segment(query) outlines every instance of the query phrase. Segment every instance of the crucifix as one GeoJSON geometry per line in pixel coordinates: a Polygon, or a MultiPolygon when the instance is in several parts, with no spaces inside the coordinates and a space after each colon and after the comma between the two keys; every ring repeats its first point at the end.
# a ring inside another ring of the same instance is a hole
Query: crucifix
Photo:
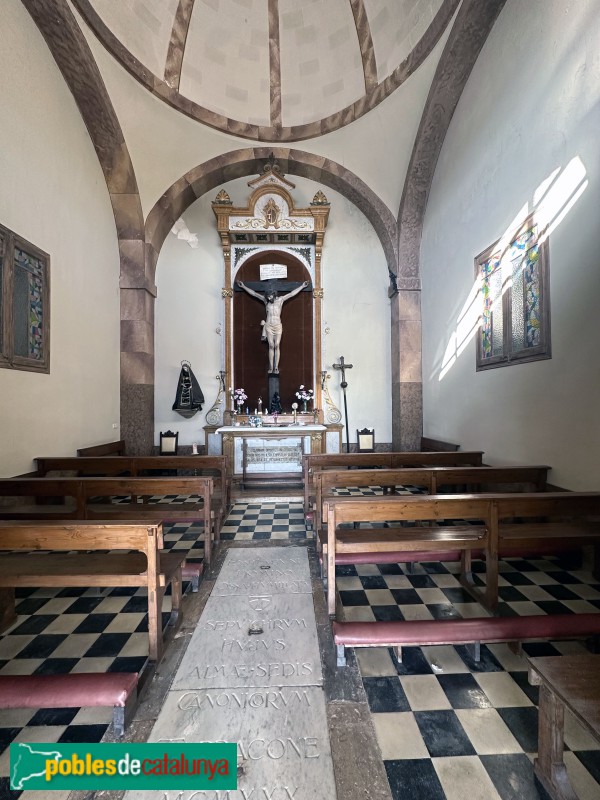
{"type": "Polygon", "coordinates": [[[345,370],[353,368],[353,364],[346,364],[342,355],[337,364],[333,364],[333,368],[341,372],[341,387],[343,391],[346,431],[346,452],[350,453],[348,415],[347,406],[346,389],[348,385],[345,374],[345,370]]]}

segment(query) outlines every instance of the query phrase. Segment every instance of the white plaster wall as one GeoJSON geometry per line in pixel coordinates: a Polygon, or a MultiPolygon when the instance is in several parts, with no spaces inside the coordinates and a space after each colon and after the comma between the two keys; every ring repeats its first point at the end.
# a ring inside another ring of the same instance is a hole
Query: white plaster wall
{"type": "MultiPolygon", "coordinates": [[[[157,263],[155,425],[155,439],[158,445],[159,430],[179,431],[179,444],[204,443],[205,416],[216,396],[218,385],[215,377],[222,366],[223,337],[216,332],[222,323],[223,258],[211,203],[217,193],[217,188],[194,203],[183,215],[190,232],[198,234],[199,248],[193,249],[169,233],[157,263]],[[181,359],[189,359],[207,401],[204,409],[188,421],[172,410],[181,359]]],[[[355,442],[356,428],[375,427],[377,442],[391,442],[390,312],[387,292],[388,280],[385,256],[374,230],[363,214],[338,193],[326,189],[331,208],[322,259],[323,307],[323,327],[330,328],[330,334],[323,335],[324,363],[332,376],[329,385],[332,398],[343,413],[343,401],[339,373],[331,368],[341,355],[355,367],[347,373],[350,441],[355,442]]],[[[297,188],[293,193],[296,206],[307,206],[319,187],[318,183],[292,176],[297,188]]],[[[245,178],[224,184],[235,205],[245,205],[250,192],[245,178]]]]}
{"type": "Polygon", "coordinates": [[[35,455],[75,455],[76,448],[119,438],[119,430],[111,427],[119,421],[119,264],[115,225],[103,175],[88,134],[71,95],[39,32],[19,0],[3,0],[0,45],[0,105],[3,113],[0,128],[0,222],[51,255],[51,367],[49,375],[0,368],[0,475],[5,477],[30,471],[35,455]]]}
{"type": "Polygon", "coordinates": [[[422,241],[424,434],[460,443],[466,449],[484,449],[488,463],[550,464],[550,482],[574,490],[600,488],[600,372],[598,368],[600,279],[598,209],[600,205],[600,151],[597,144],[600,127],[600,14],[597,0],[528,0],[509,0],[494,27],[463,93],[443,146],[429,198],[422,241]],[[539,208],[537,188],[558,169],[552,191],[567,211],[550,237],[552,359],[475,373],[475,342],[469,341],[454,362],[450,356],[458,319],[473,282],[473,258],[502,235],[520,210],[539,208]],[[449,361],[444,377],[442,365],[449,361]]]}

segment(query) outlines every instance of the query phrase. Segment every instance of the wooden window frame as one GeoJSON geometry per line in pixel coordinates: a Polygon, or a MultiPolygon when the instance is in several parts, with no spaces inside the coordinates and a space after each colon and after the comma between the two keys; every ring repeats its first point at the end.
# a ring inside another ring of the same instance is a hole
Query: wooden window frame
{"type": "MultiPolygon", "coordinates": [[[[539,257],[538,262],[540,318],[540,341],[538,345],[520,350],[513,350],[512,339],[513,318],[512,309],[512,296],[510,291],[502,291],[502,319],[503,323],[502,340],[502,354],[483,358],[483,330],[480,322],[476,337],[476,371],[480,371],[551,358],[550,317],[549,254],[548,239],[544,231],[537,231],[539,257]]],[[[475,258],[475,280],[479,282],[481,278],[481,267],[499,248],[502,240],[498,240],[475,258]]],[[[531,214],[511,236],[506,249],[511,245],[519,233],[536,222],[531,214]]],[[[481,290],[478,295],[481,299],[481,290]]]]}
{"type": "Polygon", "coordinates": [[[4,254],[2,258],[2,270],[0,274],[0,303],[2,311],[0,322],[2,328],[0,342],[0,368],[13,369],[46,374],[50,372],[50,256],[45,252],[6,227],[0,225],[0,238],[4,243],[4,254]],[[14,253],[15,246],[43,262],[42,293],[42,341],[43,359],[37,359],[16,355],[14,351],[14,320],[13,303],[14,281],[14,253]]]}

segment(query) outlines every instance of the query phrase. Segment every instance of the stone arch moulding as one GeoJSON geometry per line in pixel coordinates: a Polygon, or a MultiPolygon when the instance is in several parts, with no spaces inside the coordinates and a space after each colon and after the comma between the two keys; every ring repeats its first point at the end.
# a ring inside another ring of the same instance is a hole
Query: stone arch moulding
{"type": "MultiPolygon", "coordinates": [[[[73,0],[73,4],[94,34],[108,51],[136,80],[156,97],[187,116],[218,130],[250,140],[272,142],[286,142],[299,141],[332,132],[356,120],[376,107],[408,79],[421,65],[434,48],[449,24],[461,0],[443,0],[428,27],[401,63],[386,77],[378,81],[374,50],[368,19],[363,0],[350,0],[363,65],[365,91],[355,102],[320,119],[292,126],[282,126],[281,121],[281,91],[279,26],[275,23],[269,33],[272,63],[271,76],[271,112],[269,125],[257,125],[231,118],[203,106],[180,94],[179,81],[182,61],[184,56],[189,18],[193,8],[193,0],[180,3],[176,15],[164,76],[156,75],[126,47],[109,28],[95,8],[94,0],[73,0]]],[[[273,12],[273,22],[278,13],[273,12]]]]}
{"type": "Polygon", "coordinates": [[[173,184],[154,205],[146,220],[146,274],[154,281],[159,253],[168,234],[177,220],[201,196],[232,180],[261,174],[267,162],[274,158],[284,175],[294,175],[307,178],[335,190],[355,205],[371,223],[381,243],[386,258],[389,273],[395,275],[398,269],[397,252],[397,230],[396,221],[390,210],[361,179],[341,165],[329,159],[307,152],[285,148],[256,147],[237,150],[222,154],[192,169],[173,184]]]}
{"type": "Polygon", "coordinates": [[[337,191],[356,206],[372,224],[381,243],[390,272],[397,273],[397,223],[391,211],[364,182],[353,173],[335,161],[307,152],[286,148],[257,147],[237,150],[222,154],[192,169],[172,185],[155,204],[148,215],[146,222],[147,275],[153,282],[159,252],[166,237],[176,221],[197,199],[221,185],[235,179],[259,174],[272,153],[283,173],[307,178],[337,191]]]}
{"type": "Polygon", "coordinates": [[[506,0],[490,0],[482,4],[479,0],[463,0],[436,69],[420,122],[405,180],[398,216],[398,274],[392,277],[393,286],[391,309],[392,355],[392,442],[395,450],[418,450],[423,429],[423,397],[421,347],[422,334],[421,317],[420,255],[423,226],[428,198],[440,152],[453,115],[472,69],[506,0]]]}
{"type": "Polygon", "coordinates": [[[120,258],[120,401],[121,436],[126,442],[127,452],[133,455],[150,453],[153,445],[154,395],[154,306],[155,288],[146,271],[143,213],[135,173],[120,124],[91,50],[66,0],[21,0],[42,35],[74,98],[88,131],[104,175],[114,215],[120,258]]]}

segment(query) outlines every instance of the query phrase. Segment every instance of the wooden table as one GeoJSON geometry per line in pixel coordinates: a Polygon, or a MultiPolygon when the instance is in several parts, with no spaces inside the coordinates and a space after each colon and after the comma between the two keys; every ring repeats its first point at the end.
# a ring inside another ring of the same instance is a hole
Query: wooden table
{"type": "Polygon", "coordinates": [[[540,686],[539,709],[538,757],[534,763],[535,775],[551,797],[556,800],[579,800],[569,781],[563,759],[564,737],[564,708],[569,709],[577,719],[595,738],[600,740],[600,655],[578,655],[529,658],[529,683],[540,686]]]}

